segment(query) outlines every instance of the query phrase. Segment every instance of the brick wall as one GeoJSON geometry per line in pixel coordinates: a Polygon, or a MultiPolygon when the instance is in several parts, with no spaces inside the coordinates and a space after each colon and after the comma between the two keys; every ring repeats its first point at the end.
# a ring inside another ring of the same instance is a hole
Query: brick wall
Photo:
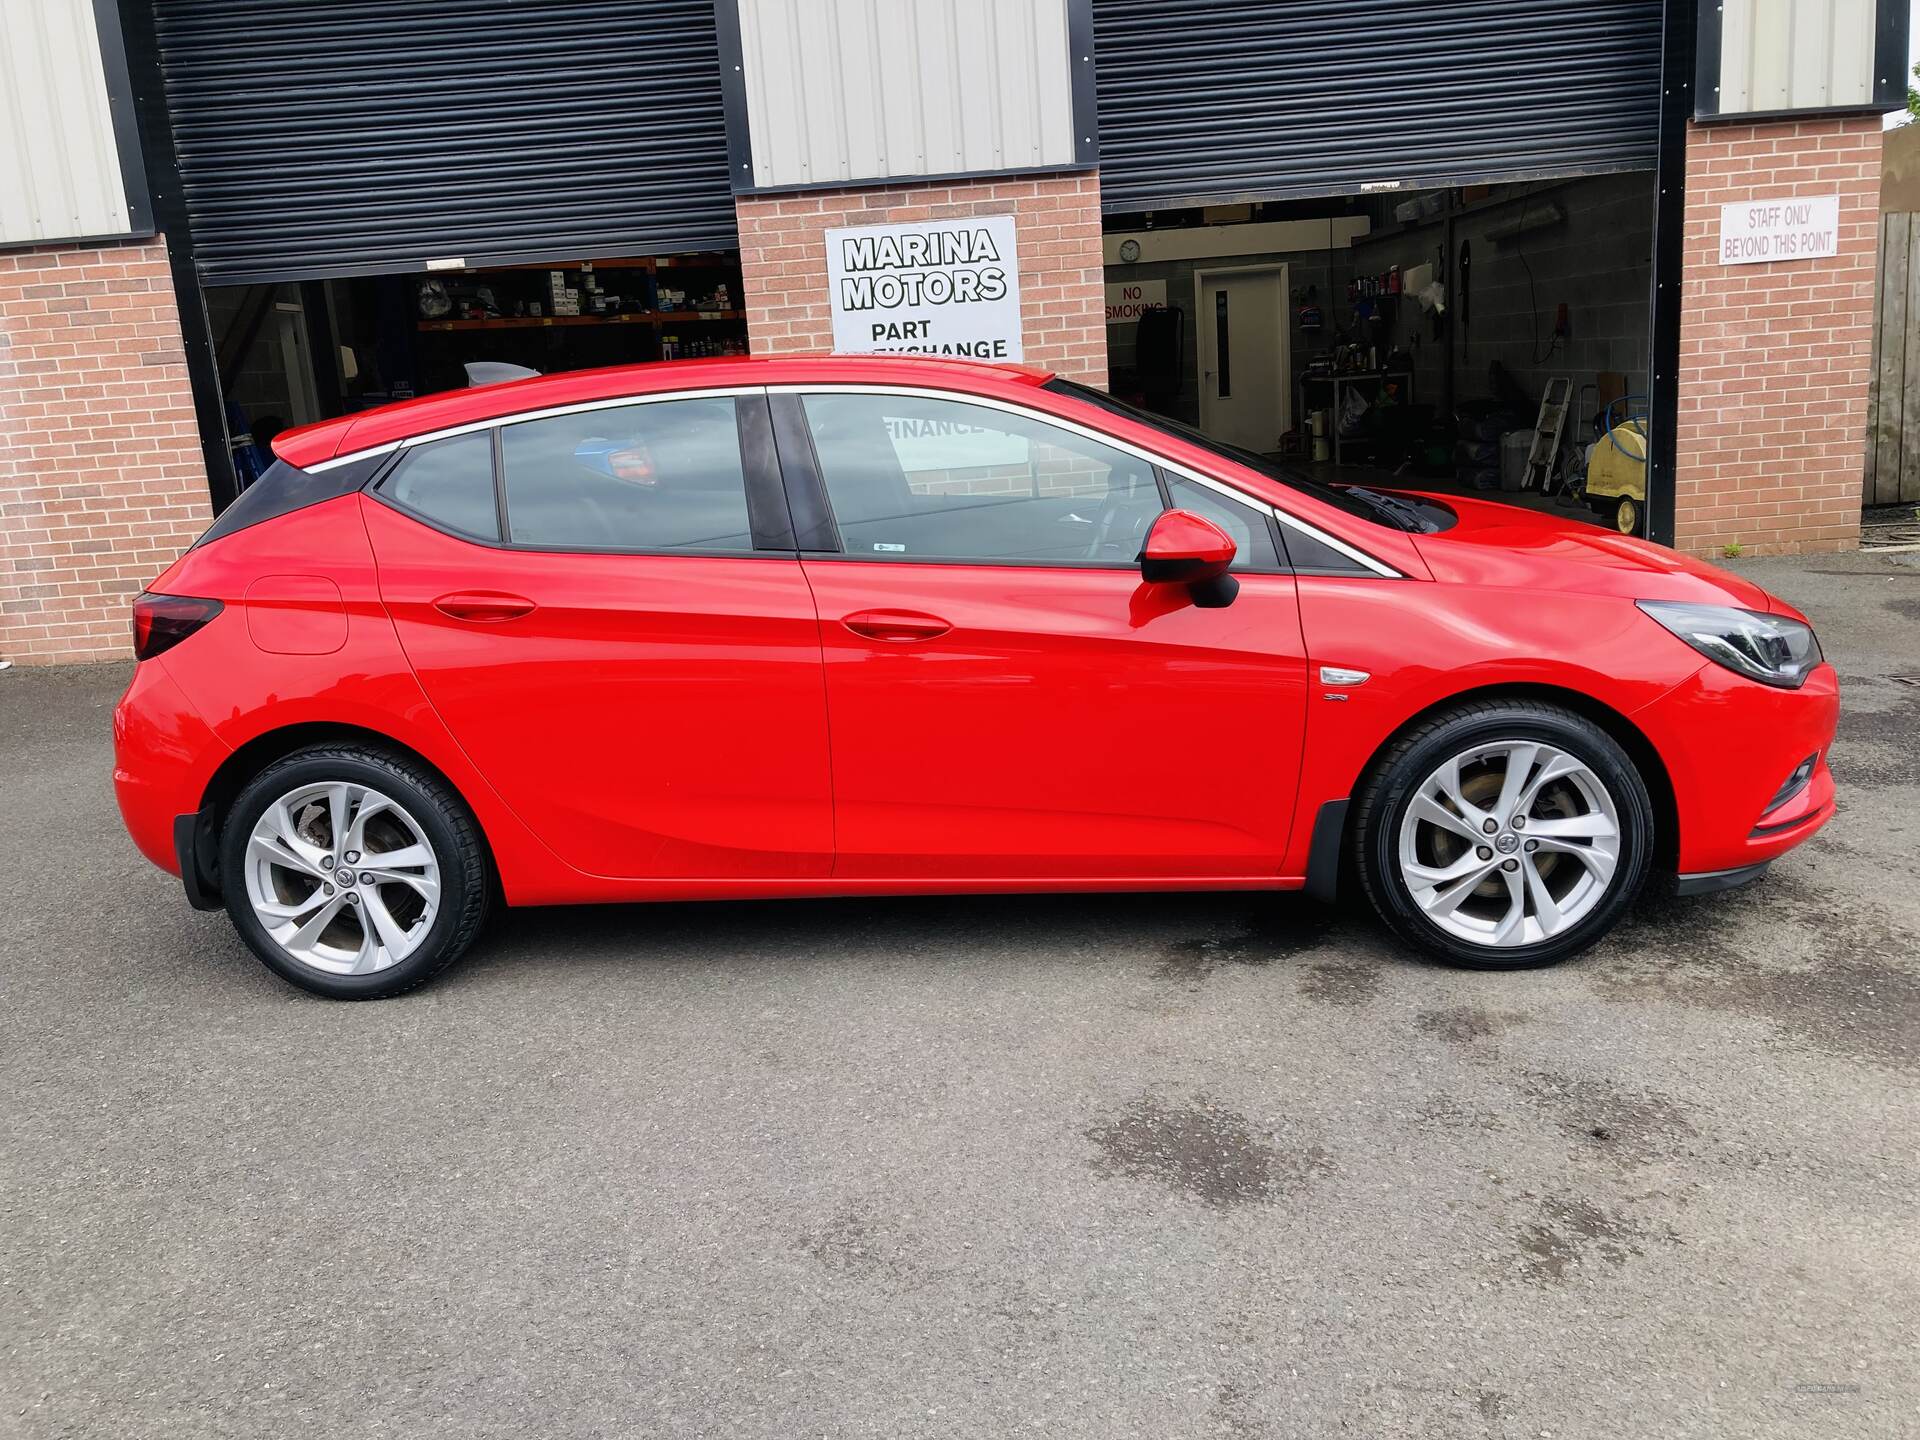
{"type": "Polygon", "coordinates": [[[1873,117],[1690,126],[1686,162],[1686,218],[1676,471],[1676,546],[1699,554],[1737,543],[1748,553],[1790,553],[1847,549],[1858,544],[1876,270],[1882,122],[1873,117]],[[1721,206],[1724,202],[1840,194],[1839,254],[1835,258],[1723,266],[1717,262],[1721,206]]]}
{"type": "Polygon", "coordinates": [[[750,347],[755,354],[824,353],[832,349],[824,231],[843,226],[1010,214],[1016,219],[1025,361],[1104,388],[1107,373],[1099,186],[1096,174],[950,181],[921,185],[895,185],[740,198],[737,204],[750,347]]]}
{"type": "Polygon", "coordinates": [[[19,663],[118,659],[129,655],[129,601],[210,523],[210,508],[164,240],[0,252],[0,657],[19,663]]]}

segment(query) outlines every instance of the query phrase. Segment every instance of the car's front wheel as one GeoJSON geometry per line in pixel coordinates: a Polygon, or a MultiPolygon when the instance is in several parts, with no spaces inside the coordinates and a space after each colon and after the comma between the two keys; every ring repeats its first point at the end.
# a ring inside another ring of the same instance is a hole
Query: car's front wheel
{"type": "Polygon", "coordinates": [[[429,980],[464,952],[484,920],[491,887],[486,855],[477,825],[457,796],[422,766],[376,749],[348,746],[310,749],[281,759],[261,772],[236,797],[223,827],[220,866],[225,903],[238,932],[268,967],[297,986],[331,998],[372,999],[397,995],[429,980]]]}
{"type": "Polygon", "coordinates": [[[1359,868],[1369,896],[1386,922],[1410,943],[1455,963],[1482,968],[1517,968],[1555,963],[1593,944],[1616,922],[1644,883],[1653,851],[1654,816],[1646,785],[1628,754],[1610,735],[1585,717],[1554,705],[1516,700],[1496,700],[1461,706],[1431,718],[1394,743],[1374,767],[1361,791],[1354,830],[1359,868]]]}

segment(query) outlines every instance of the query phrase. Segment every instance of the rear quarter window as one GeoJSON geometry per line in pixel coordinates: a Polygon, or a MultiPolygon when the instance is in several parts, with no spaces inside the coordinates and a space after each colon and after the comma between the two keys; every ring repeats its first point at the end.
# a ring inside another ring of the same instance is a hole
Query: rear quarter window
{"type": "Polygon", "coordinates": [[[500,533],[494,476],[491,432],[484,431],[426,443],[407,449],[393,471],[381,482],[380,491],[397,505],[434,524],[472,538],[498,542],[500,533]]]}

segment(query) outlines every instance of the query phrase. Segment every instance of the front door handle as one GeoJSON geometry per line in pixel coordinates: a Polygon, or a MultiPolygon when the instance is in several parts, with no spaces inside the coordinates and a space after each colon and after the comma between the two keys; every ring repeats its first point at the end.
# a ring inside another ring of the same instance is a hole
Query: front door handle
{"type": "Polygon", "coordinates": [[[500,592],[473,591],[451,593],[440,597],[433,602],[435,608],[451,618],[476,623],[497,623],[522,617],[536,609],[534,602],[522,596],[500,592]]]}
{"type": "Polygon", "coordinates": [[[909,642],[935,638],[951,630],[951,625],[938,617],[918,612],[883,610],[870,610],[853,613],[843,618],[842,625],[851,632],[872,639],[893,642],[909,642]]]}

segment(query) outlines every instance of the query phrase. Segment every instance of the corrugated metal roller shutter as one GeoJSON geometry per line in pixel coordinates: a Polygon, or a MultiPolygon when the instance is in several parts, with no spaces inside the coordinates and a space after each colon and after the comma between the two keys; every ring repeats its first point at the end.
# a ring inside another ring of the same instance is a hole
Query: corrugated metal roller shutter
{"type": "Polygon", "coordinates": [[[431,258],[663,252],[735,245],[713,0],[155,0],[156,27],[197,258],[206,279],[222,283],[417,269],[431,258]]]}
{"type": "Polygon", "coordinates": [[[1505,178],[1651,167],[1656,157],[1662,4],[1655,0],[1347,0],[1093,0],[1104,207],[1131,210],[1243,198],[1354,192],[1371,181],[1426,186],[1505,178]]]}

